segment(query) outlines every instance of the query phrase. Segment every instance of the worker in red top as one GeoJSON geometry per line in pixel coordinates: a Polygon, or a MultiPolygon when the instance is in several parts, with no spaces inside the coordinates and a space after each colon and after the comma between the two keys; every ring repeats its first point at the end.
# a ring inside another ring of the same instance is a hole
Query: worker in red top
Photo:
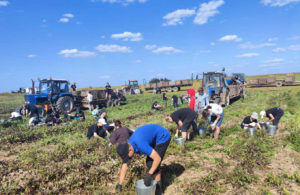
{"type": "Polygon", "coordinates": [[[192,88],[191,88],[187,90],[187,94],[190,96],[190,100],[189,107],[190,109],[194,110],[195,106],[195,99],[196,101],[195,94],[196,93],[195,90],[192,88]]]}

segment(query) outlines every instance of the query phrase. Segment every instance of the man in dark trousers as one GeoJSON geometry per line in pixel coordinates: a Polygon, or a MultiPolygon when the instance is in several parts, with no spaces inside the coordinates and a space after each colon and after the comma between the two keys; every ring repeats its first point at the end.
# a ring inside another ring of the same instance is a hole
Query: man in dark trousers
{"type": "Polygon", "coordinates": [[[166,93],[163,93],[163,97],[164,107],[165,110],[167,107],[167,102],[168,98],[166,97],[166,93]]]}
{"type": "Polygon", "coordinates": [[[279,121],[284,114],[284,112],[281,108],[277,107],[275,107],[270,109],[269,109],[265,111],[266,110],[261,111],[260,113],[262,120],[265,116],[266,117],[268,118],[270,122],[273,122],[273,125],[278,126],[279,121]]]}
{"type": "Polygon", "coordinates": [[[70,87],[71,87],[72,91],[76,91],[76,87],[77,88],[75,81],[70,87]]]}
{"type": "Polygon", "coordinates": [[[149,124],[140,127],[135,131],[128,141],[129,143],[119,144],[117,148],[117,152],[122,159],[123,164],[122,165],[120,176],[120,183],[116,185],[116,190],[121,192],[122,188],[122,183],[124,182],[129,163],[135,153],[139,154],[143,154],[147,155],[146,163],[148,170],[144,178],[144,182],[146,186],[150,186],[153,179],[157,181],[156,192],[155,194],[161,194],[162,189],[161,178],[161,173],[160,166],[170,142],[171,138],[169,131],[163,127],[159,125],[153,124],[149,124]]]}
{"type": "Polygon", "coordinates": [[[169,122],[175,122],[177,125],[175,137],[178,137],[178,133],[180,129],[182,132],[182,137],[186,140],[190,140],[190,136],[189,129],[191,125],[193,128],[194,133],[197,132],[198,128],[196,122],[198,115],[195,111],[189,108],[182,108],[169,115],[166,116],[166,121],[169,122]]]}
{"type": "Polygon", "coordinates": [[[178,105],[178,97],[175,95],[172,96],[173,105],[174,109],[177,109],[178,105]]]}
{"type": "Polygon", "coordinates": [[[121,121],[119,120],[117,120],[113,123],[115,124],[115,129],[117,130],[113,131],[113,132],[110,137],[110,142],[113,144],[117,144],[115,143],[122,144],[126,143],[129,138],[133,133],[134,132],[126,127],[122,127],[121,121]]]}

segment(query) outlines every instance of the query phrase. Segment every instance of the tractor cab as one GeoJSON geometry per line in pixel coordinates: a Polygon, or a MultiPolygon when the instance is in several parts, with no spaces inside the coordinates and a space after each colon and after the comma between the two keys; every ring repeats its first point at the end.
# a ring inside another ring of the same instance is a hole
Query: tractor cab
{"type": "Polygon", "coordinates": [[[219,103],[221,100],[221,94],[223,91],[224,89],[225,91],[228,89],[228,85],[226,80],[226,76],[224,73],[216,72],[204,72],[203,75],[202,85],[204,90],[209,96],[210,102],[212,102],[219,103]]]}
{"type": "Polygon", "coordinates": [[[69,82],[65,80],[54,80],[42,79],[44,80],[40,80],[39,87],[39,93],[46,94],[52,93],[53,94],[65,93],[69,93],[69,82]]]}
{"type": "Polygon", "coordinates": [[[129,87],[132,88],[136,88],[138,85],[138,81],[136,80],[129,80],[129,87]]]}

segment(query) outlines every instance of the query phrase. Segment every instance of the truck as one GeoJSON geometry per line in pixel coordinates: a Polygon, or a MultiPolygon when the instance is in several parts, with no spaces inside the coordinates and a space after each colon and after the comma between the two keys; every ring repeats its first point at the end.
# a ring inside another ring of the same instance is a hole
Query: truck
{"type": "Polygon", "coordinates": [[[166,89],[167,92],[175,92],[180,91],[181,87],[188,86],[192,86],[193,84],[193,80],[178,80],[174,81],[163,81],[156,83],[151,83],[145,84],[145,90],[151,90],[159,88],[162,89],[166,89]]]}
{"type": "Polygon", "coordinates": [[[128,86],[125,82],[125,87],[124,85],[123,90],[127,90],[125,91],[132,94],[142,94],[143,92],[140,88],[137,80],[129,80],[128,82],[128,86]]]}
{"type": "Polygon", "coordinates": [[[300,83],[300,81],[296,81],[295,75],[289,74],[283,79],[277,79],[275,78],[277,77],[273,76],[262,78],[258,78],[249,80],[248,86],[253,87],[273,86],[280,87],[282,86],[295,85],[300,83]]]}
{"type": "MultiPolygon", "coordinates": [[[[48,104],[56,108],[59,113],[64,113],[68,111],[72,111],[75,106],[83,107],[87,107],[87,96],[88,90],[77,91],[69,92],[69,84],[70,84],[67,80],[63,79],[54,79],[50,78],[46,79],[39,80],[39,86],[37,91],[34,90],[32,94],[24,94],[24,100],[25,104],[31,104],[36,105],[39,109],[40,114],[44,112],[43,109],[45,104],[48,104]]],[[[97,105],[101,107],[109,107],[117,105],[122,101],[127,99],[121,94],[116,94],[111,90],[110,94],[108,99],[105,99],[105,90],[89,90],[93,95],[93,100],[92,104],[95,106],[97,105]]],[[[34,89],[34,83],[32,88],[34,89]]]]}
{"type": "Polygon", "coordinates": [[[245,98],[246,94],[246,89],[245,85],[241,82],[232,82],[232,80],[227,80],[226,78],[226,74],[219,72],[204,72],[203,75],[202,86],[204,90],[204,92],[208,94],[210,103],[215,103],[223,106],[227,106],[229,105],[231,100],[240,97],[245,98]]]}

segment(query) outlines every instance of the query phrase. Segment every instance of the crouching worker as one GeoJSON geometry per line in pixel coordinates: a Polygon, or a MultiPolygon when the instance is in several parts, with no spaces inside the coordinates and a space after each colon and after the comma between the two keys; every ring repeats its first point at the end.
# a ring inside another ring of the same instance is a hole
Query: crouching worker
{"type": "Polygon", "coordinates": [[[265,111],[264,110],[260,112],[261,118],[267,117],[268,118],[270,122],[272,122],[274,126],[278,126],[279,121],[284,114],[284,112],[281,108],[277,107],[273,108],[272,108],[265,111]]]}
{"type": "Polygon", "coordinates": [[[220,127],[223,120],[224,114],[224,110],[220,105],[212,103],[213,104],[210,104],[203,110],[202,115],[203,119],[211,121],[210,122],[212,131],[214,132],[214,139],[218,139],[220,131],[220,127]]]}
{"type": "Polygon", "coordinates": [[[157,104],[159,103],[156,101],[154,101],[152,105],[152,109],[157,110],[161,110],[162,108],[162,106],[157,104]]]}
{"type": "Polygon", "coordinates": [[[106,125],[106,123],[104,119],[99,119],[95,125],[90,126],[88,130],[87,137],[89,139],[93,137],[99,138],[100,139],[106,142],[105,137],[110,136],[110,133],[106,130],[104,129],[104,125],[106,125]]]}
{"type": "Polygon", "coordinates": [[[115,129],[111,135],[110,138],[111,143],[114,144],[118,143],[119,144],[126,143],[129,138],[133,133],[134,132],[126,127],[122,127],[121,121],[117,120],[113,123],[115,124],[115,129]]]}
{"type": "Polygon", "coordinates": [[[258,115],[255,111],[254,113],[251,114],[253,115],[245,117],[242,123],[241,124],[241,128],[246,130],[250,127],[258,127],[256,128],[261,129],[261,127],[257,120],[258,119],[258,115]]]}
{"type": "Polygon", "coordinates": [[[148,170],[144,178],[144,182],[146,186],[150,186],[153,179],[157,181],[156,192],[155,194],[161,194],[162,190],[161,177],[161,173],[160,166],[171,139],[169,131],[163,127],[159,125],[153,124],[149,124],[140,127],[135,131],[128,141],[128,143],[119,144],[117,148],[118,153],[122,159],[122,166],[120,174],[120,183],[116,185],[116,191],[122,191],[122,184],[125,179],[127,170],[134,153],[147,155],[146,163],[148,170]]]}

